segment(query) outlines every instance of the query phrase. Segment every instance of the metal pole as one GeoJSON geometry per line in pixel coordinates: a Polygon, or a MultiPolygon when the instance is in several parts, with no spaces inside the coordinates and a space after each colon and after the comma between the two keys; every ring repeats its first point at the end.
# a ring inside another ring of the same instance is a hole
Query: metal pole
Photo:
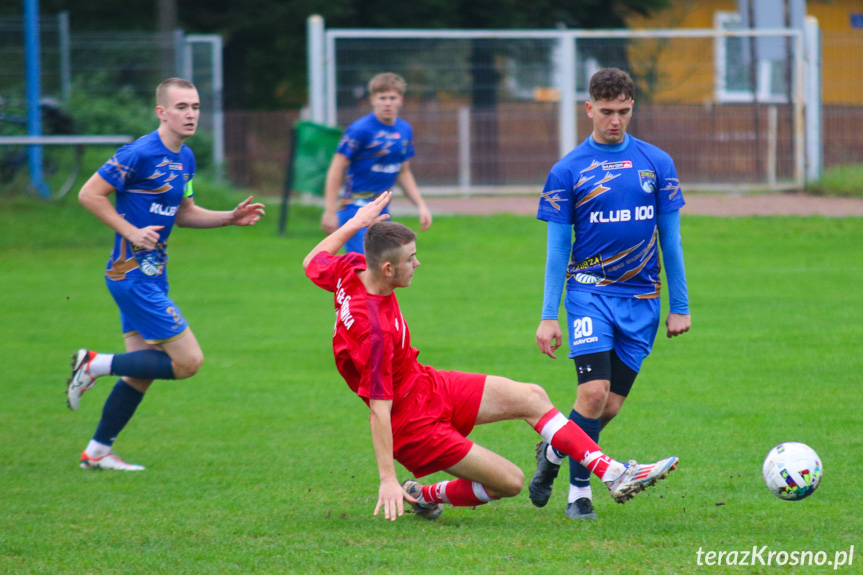
{"type": "Polygon", "coordinates": [[[171,43],[173,47],[173,71],[172,76],[176,77],[181,75],[185,70],[185,52],[182,48],[185,42],[185,35],[183,29],[179,28],[173,31],[171,43]]]}
{"type": "Polygon", "coordinates": [[[766,177],[768,186],[772,188],[775,187],[776,181],[778,134],[777,136],[778,126],[778,110],[776,105],[771,105],[768,107],[767,124],[767,156],[766,177]]]}
{"type": "MultiPolygon", "coordinates": [[[[38,0],[24,0],[26,81],[27,105],[27,128],[29,136],[41,136],[41,109],[40,105],[41,89],[40,29],[38,0]]],[[[43,178],[43,148],[39,145],[28,146],[28,153],[30,181],[44,199],[50,198],[50,190],[43,178]]]]}
{"type": "Polygon", "coordinates": [[[560,37],[560,68],[557,75],[561,82],[558,87],[559,97],[559,157],[563,157],[576,146],[575,123],[575,68],[576,64],[575,53],[575,35],[564,33],[560,37]]]}
{"type": "Polygon", "coordinates": [[[58,36],[60,64],[61,91],[63,100],[66,104],[70,103],[72,90],[71,81],[71,71],[70,20],[68,11],[61,11],[58,16],[58,36]]]}
{"type": "Polygon", "coordinates": [[[308,54],[307,59],[309,84],[308,91],[308,100],[311,113],[311,121],[322,124],[326,123],[325,59],[324,32],[324,19],[319,15],[311,15],[307,21],[308,54]]]}
{"type": "Polygon", "coordinates": [[[807,172],[806,177],[808,181],[812,182],[816,181],[821,177],[823,168],[822,126],[821,60],[820,41],[820,33],[817,19],[810,16],[805,19],[804,27],[805,71],[805,107],[807,172]]]}
{"type": "Polygon", "coordinates": [[[795,183],[798,188],[802,189],[805,184],[805,155],[806,151],[805,132],[804,102],[805,82],[804,78],[805,70],[803,59],[803,34],[798,29],[798,33],[795,37],[794,47],[796,56],[795,77],[794,119],[795,131],[794,145],[795,165],[795,183]]]}
{"type": "Polygon", "coordinates": [[[213,35],[212,53],[213,57],[213,91],[214,100],[213,105],[214,123],[213,127],[214,135],[214,151],[213,151],[217,182],[222,183],[225,178],[225,124],[223,104],[223,44],[221,35],[213,35]]]}
{"type": "Polygon", "coordinates": [[[337,117],[336,71],[335,50],[335,37],[326,33],[326,49],[324,57],[325,59],[327,103],[326,114],[326,123],[332,126],[337,126],[338,122],[337,117]]]}
{"type": "Polygon", "coordinates": [[[470,106],[460,106],[458,110],[458,159],[458,172],[460,193],[466,195],[470,194],[471,178],[471,119],[470,121],[471,110],[470,106]]]}

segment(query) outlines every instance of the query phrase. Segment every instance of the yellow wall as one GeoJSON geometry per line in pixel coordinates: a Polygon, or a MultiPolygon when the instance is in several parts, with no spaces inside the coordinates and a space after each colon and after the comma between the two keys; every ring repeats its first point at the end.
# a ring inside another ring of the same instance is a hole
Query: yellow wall
{"type": "MultiPolygon", "coordinates": [[[[850,14],[863,12],[863,0],[832,0],[828,1],[807,0],[807,15],[817,18],[822,34],[822,91],[824,104],[863,105],[863,29],[852,29],[850,14]]],[[[653,95],[658,101],[709,102],[716,100],[713,91],[713,40],[694,41],[674,39],[661,44],[655,41],[635,42],[629,54],[634,73],[641,75],[653,64],[661,76],[653,95]]],[[[637,16],[626,19],[629,28],[713,28],[715,11],[737,12],[737,0],[672,0],[672,6],[648,18],[637,16]]]]}

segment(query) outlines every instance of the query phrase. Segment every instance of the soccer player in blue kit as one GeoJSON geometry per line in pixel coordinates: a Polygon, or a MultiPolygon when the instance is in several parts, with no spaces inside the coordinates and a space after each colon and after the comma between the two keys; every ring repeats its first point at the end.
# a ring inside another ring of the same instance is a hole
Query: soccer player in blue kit
{"type": "Polygon", "coordinates": [[[192,183],[196,168],[194,154],[183,142],[195,133],[199,116],[200,100],[195,86],[186,80],[171,77],[156,88],[156,113],[161,123],[157,130],[123,147],[86,182],[79,194],[80,202],[100,220],[116,232],[114,245],[106,270],[106,284],[120,311],[126,354],[104,354],[80,348],[73,356],[72,375],[67,384],[67,405],[77,411],[82,395],[103,375],[121,376],[106,399],[96,433],[80,457],[81,468],[138,471],[144,466],[126,463],[111,451],[113,443],[132,416],[154,379],[177,380],[193,376],[203,363],[203,354],[195,337],[179,309],[168,296],[167,263],[167,241],[173,226],[203,229],[232,225],[243,226],[255,224],[264,213],[264,206],[247,198],[231,211],[211,211],[195,205],[192,183]],[[108,199],[116,191],[116,208],[108,199]]]}
{"type": "MultiPolygon", "coordinates": [[[[432,217],[421,196],[410,166],[410,160],[415,154],[412,128],[406,121],[398,117],[406,89],[404,78],[392,73],[381,73],[372,78],[368,87],[373,111],[348,127],[334,155],[327,173],[325,185],[325,208],[321,222],[322,228],[328,235],[352,218],[358,209],[398,183],[410,201],[417,206],[422,230],[428,229],[432,222],[432,217]],[[343,180],[345,185],[341,199],[338,192],[343,180]]],[[[346,252],[363,253],[364,228],[349,239],[344,248],[346,252]]]]}
{"type": "MultiPolygon", "coordinates": [[[[592,134],[551,169],[539,201],[538,218],[547,222],[547,254],[542,318],[535,337],[540,350],[553,359],[563,340],[557,313],[565,284],[570,354],[577,372],[577,396],[570,418],[598,443],[600,430],[618,414],[646,357],[652,348],[660,321],[660,245],[668,282],[670,309],[666,322],[668,338],[687,332],[691,325],[680,231],[679,209],[685,204],[674,163],[667,153],[626,133],[633,112],[635,85],[626,71],[607,67],[591,76],[586,112],[593,124],[592,134]]],[[[537,447],[537,469],[528,487],[531,501],[540,508],[547,504],[564,455],[543,441],[537,447]]],[[[570,489],[565,514],[572,519],[595,519],[588,471],[570,459],[570,489]]]]}

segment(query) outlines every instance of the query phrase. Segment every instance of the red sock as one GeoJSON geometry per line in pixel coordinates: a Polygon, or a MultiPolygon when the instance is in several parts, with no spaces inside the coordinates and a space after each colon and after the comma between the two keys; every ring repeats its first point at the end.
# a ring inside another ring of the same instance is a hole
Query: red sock
{"type": "Polygon", "coordinates": [[[481,492],[479,496],[475,491],[474,482],[463,479],[457,479],[439,482],[433,485],[422,487],[422,498],[428,503],[444,503],[459,506],[471,507],[485,504],[492,499],[485,492],[481,485],[476,484],[481,492]]]}
{"type": "Polygon", "coordinates": [[[578,461],[594,474],[601,478],[613,460],[602,453],[600,448],[580,427],[560,413],[556,408],[553,408],[540,419],[534,429],[551,444],[553,448],[570,456],[578,461]]]}

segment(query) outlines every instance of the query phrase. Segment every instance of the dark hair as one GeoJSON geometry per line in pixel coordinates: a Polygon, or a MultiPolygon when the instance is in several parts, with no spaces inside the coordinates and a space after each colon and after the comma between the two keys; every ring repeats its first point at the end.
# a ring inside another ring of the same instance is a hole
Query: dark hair
{"type": "Polygon", "coordinates": [[[385,262],[398,263],[402,247],[416,240],[416,233],[402,224],[394,222],[378,222],[368,228],[364,238],[364,250],[368,269],[377,272],[385,262]]]}
{"type": "Polygon", "coordinates": [[[589,94],[591,99],[595,101],[602,100],[616,100],[622,96],[626,99],[634,100],[635,92],[635,86],[633,81],[628,73],[618,68],[603,68],[596,72],[591,78],[589,84],[589,94]]]}
{"type": "Polygon", "coordinates": [[[164,106],[167,102],[167,93],[168,89],[173,87],[185,89],[196,89],[194,84],[184,79],[178,78],[169,78],[159,84],[156,89],[156,101],[157,105],[164,106]]]}

